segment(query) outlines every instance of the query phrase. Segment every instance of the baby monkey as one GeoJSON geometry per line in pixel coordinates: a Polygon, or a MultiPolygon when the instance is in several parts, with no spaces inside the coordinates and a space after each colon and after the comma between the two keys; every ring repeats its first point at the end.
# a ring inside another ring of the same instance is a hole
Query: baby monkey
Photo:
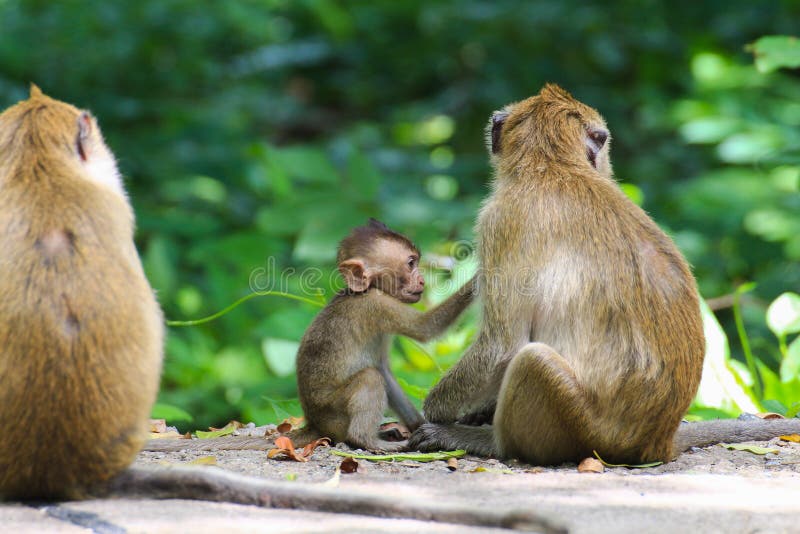
{"type": "Polygon", "coordinates": [[[420,301],[424,287],[424,279],[419,270],[420,253],[410,240],[373,218],[368,224],[356,228],[340,243],[337,256],[338,268],[348,286],[338,293],[314,320],[302,339],[297,358],[297,377],[299,396],[306,420],[306,427],[290,434],[299,446],[324,435],[338,442],[343,441],[354,447],[383,451],[396,451],[405,447],[406,441],[386,441],[387,434],[379,435],[378,428],[388,404],[411,432],[426,421],[405,395],[389,368],[388,355],[392,335],[399,334],[421,341],[426,341],[443,332],[474,299],[474,280],[467,283],[448,299],[430,311],[423,313],[407,305],[420,301]]]}

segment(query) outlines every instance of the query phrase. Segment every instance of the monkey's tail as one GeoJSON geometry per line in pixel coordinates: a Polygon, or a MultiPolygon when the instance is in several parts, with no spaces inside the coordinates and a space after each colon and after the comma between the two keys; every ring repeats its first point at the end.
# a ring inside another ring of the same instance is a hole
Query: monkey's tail
{"type": "Polygon", "coordinates": [[[165,468],[130,468],[93,492],[94,496],[161,499],[189,499],[254,505],[268,508],[309,510],[322,512],[355,514],[387,518],[412,519],[477,526],[554,533],[565,533],[566,529],[552,523],[549,518],[530,511],[517,509],[499,509],[447,504],[434,499],[376,494],[373,490],[349,489],[345,492],[340,489],[317,484],[277,481],[241,475],[212,467],[200,468],[176,466],[165,468]]]}
{"type": "Polygon", "coordinates": [[[791,419],[755,420],[742,420],[736,419],[704,421],[687,423],[681,423],[674,439],[675,449],[678,453],[694,447],[701,447],[719,443],[735,443],[749,441],[761,441],[768,440],[781,435],[792,434],[800,434],[800,418],[791,419]]]}

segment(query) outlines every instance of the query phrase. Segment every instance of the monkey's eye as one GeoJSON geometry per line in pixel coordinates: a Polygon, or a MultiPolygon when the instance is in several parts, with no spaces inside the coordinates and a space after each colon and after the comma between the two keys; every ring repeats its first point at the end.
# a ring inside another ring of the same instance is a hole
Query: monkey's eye
{"type": "Polygon", "coordinates": [[[411,259],[410,257],[407,263],[407,264],[410,269],[412,269],[415,267],[416,263],[416,259],[412,257],[411,259]]]}
{"type": "Polygon", "coordinates": [[[598,147],[603,147],[608,137],[608,132],[600,129],[590,129],[588,132],[588,136],[596,143],[598,147]]]}

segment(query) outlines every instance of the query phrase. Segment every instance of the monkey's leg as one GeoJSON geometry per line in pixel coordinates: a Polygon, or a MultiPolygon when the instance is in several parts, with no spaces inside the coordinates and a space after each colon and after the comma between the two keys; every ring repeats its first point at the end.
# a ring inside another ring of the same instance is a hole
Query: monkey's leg
{"type": "Polygon", "coordinates": [[[495,416],[495,434],[500,456],[518,458],[538,465],[554,465],[569,461],[575,461],[592,454],[592,449],[587,443],[587,438],[592,435],[591,406],[569,363],[551,347],[542,343],[530,343],[520,350],[510,364],[505,375],[495,416]]]}
{"type": "Polygon", "coordinates": [[[493,434],[492,427],[488,426],[479,427],[456,424],[442,425],[430,423],[426,423],[416,430],[408,440],[408,450],[433,451],[462,449],[473,455],[488,457],[498,455],[493,434]]]}
{"type": "Polygon", "coordinates": [[[384,380],[387,397],[390,408],[395,412],[408,429],[412,432],[425,422],[424,418],[410,401],[395,378],[388,366],[388,362],[384,361],[380,369],[381,374],[384,380]]]}
{"type": "Polygon", "coordinates": [[[482,331],[464,355],[432,389],[424,402],[423,409],[424,415],[429,421],[437,423],[452,423],[458,418],[459,412],[479,392],[485,387],[487,378],[486,370],[491,368],[499,356],[488,334],[482,331]]]}
{"type": "Polygon", "coordinates": [[[341,398],[347,399],[346,409],[349,420],[346,442],[352,446],[363,448],[375,451],[397,451],[405,448],[407,442],[392,442],[379,439],[378,434],[378,429],[387,405],[387,398],[383,378],[378,370],[374,368],[367,368],[355,374],[341,390],[341,398]]]}
{"type": "Polygon", "coordinates": [[[497,400],[502,383],[507,369],[516,353],[511,353],[501,358],[494,366],[486,385],[477,396],[473,404],[473,408],[468,410],[466,414],[459,419],[458,423],[474,426],[480,426],[484,424],[492,424],[497,404],[497,400]]]}

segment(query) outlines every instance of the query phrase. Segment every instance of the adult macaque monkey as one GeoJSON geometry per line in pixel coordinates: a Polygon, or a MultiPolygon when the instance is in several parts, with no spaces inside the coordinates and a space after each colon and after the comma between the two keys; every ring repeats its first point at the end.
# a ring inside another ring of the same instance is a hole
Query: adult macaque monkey
{"type": "Polygon", "coordinates": [[[373,218],[368,224],[355,229],[340,243],[337,256],[339,270],[347,285],[316,318],[305,334],[298,351],[297,364],[298,391],[307,426],[294,434],[296,444],[301,445],[319,436],[327,436],[336,441],[344,441],[352,446],[375,450],[396,451],[405,447],[405,441],[387,441],[378,437],[377,430],[388,404],[410,430],[418,428],[425,421],[405,395],[389,368],[389,345],[394,334],[404,335],[420,341],[426,341],[444,331],[473,300],[474,289],[472,280],[433,310],[423,313],[406,304],[419,302],[424,288],[424,279],[418,268],[421,254],[410,240],[373,218]]]}
{"type": "Polygon", "coordinates": [[[609,131],[600,115],[555,85],[546,85],[539,94],[493,114],[488,133],[495,178],[493,191],[480,212],[477,228],[481,266],[480,293],[483,304],[482,329],[470,350],[433,389],[424,404],[424,415],[434,423],[452,423],[466,411],[465,421],[493,420],[493,427],[425,424],[411,436],[409,446],[423,449],[462,448],[477,454],[518,458],[538,465],[580,460],[597,451],[603,459],[620,464],[669,460],[685,448],[717,442],[768,438],[800,429],[800,421],[724,421],[679,425],[699,385],[704,355],[704,339],[697,289],[689,267],[673,243],[646,214],[620,191],[613,179],[609,157],[609,131]]]}
{"type": "MultiPolygon", "coordinates": [[[[143,273],[133,241],[133,214],[125,195],[115,162],[92,115],[46,96],[33,85],[30,98],[0,113],[0,430],[0,500],[23,499],[46,500],[105,496],[196,499],[233,502],[276,508],[290,508],[438,521],[471,525],[563,532],[538,515],[510,510],[482,510],[356,490],[343,494],[339,489],[259,479],[207,468],[128,469],[147,436],[147,419],[156,395],[161,366],[163,329],[161,312],[143,273]]],[[[437,329],[436,318],[431,325],[397,322],[425,335],[437,329]]]]}
{"type": "Polygon", "coordinates": [[[147,438],[148,417],[158,389],[162,358],[163,318],[143,271],[133,240],[133,216],[112,154],[105,144],[95,119],[87,112],[45,96],[33,85],[28,98],[0,114],[0,429],[0,498],[70,498],[84,495],[88,487],[108,479],[128,467],[147,438]]]}

